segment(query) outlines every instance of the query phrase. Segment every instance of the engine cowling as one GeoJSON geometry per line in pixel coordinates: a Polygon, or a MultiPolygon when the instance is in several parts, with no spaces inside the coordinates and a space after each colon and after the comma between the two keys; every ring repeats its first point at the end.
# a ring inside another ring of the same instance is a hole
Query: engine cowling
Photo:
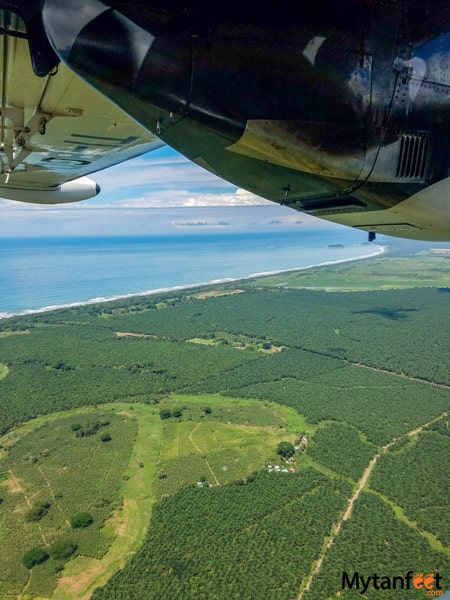
{"type": "Polygon", "coordinates": [[[7,199],[12,200],[30,203],[47,204],[51,204],[70,203],[88,199],[93,197],[100,193],[100,186],[94,181],[87,177],[83,177],[62,184],[54,188],[43,189],[4,187],[0,187],[0,197],[7,199]]]}

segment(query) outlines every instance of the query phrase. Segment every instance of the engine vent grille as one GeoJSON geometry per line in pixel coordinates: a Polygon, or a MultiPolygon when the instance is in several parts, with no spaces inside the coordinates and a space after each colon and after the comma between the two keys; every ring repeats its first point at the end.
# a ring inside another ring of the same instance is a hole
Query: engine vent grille
{"type": "Polygon", "coordinates": [[[396,173],[396,178],[417,182],[421,182],[425,180],[427,166],[430,146],[428,137],[424,135],[410,134],[403,134],[400,139],[400,150],[396,173]]]}

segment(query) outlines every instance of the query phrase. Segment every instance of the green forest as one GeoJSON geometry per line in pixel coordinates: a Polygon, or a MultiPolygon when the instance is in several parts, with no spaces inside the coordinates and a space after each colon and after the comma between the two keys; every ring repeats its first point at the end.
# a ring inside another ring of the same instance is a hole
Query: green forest
{"type": "MultiPolygon", "coordinates": [[[[338,597],[362,597],[358,589],[342,589],[342,573],[358,571],[362,575],[403,576],[406,572],[439,574],[446,590],[450,589],[449,429],[450,385],[450,279],[443,254],[436,260],[422,256],[401,259],[402,274],[417,268],[424,287],[407,287],[394,258],[384,257],[308,271],[134,298],[0,320],[0,600],[153,599],[323,600],[338,597]],[[379,281],[386,272],[387,289],[361,289],[366,270],[379,281]],[[319,289],[328,277],[344,283],[341,291],[319,289]],[[280,456],[277,450],[285,441],[293,456],[280,456]]],[[[424,598],[423,588],[406,592],[384,589],[383,598],[424,598]]],[[[364,597],[376,599],[381,591],[369,588],[364,597]]]]}

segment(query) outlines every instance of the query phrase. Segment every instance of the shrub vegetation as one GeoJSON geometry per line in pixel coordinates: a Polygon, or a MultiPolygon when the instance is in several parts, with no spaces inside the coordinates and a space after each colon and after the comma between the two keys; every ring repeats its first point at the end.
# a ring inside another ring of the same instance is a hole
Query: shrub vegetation
{"type": "Polygon", "coordinates": [[[53,558],[57,560],[67,560],[75,552],[77,548],[76,544],[69,540],[58,540],[51,545],[48,550],[49,555],[53,558]]]}
{"type": "Polygon", "coordinates": [[[293,456],[295,452],[294,446],[291,442],[283,441],[278,444],[277,450],[277,454],[285,458],[289,458],[293,456]]]}
{"type": "Polygon", "coordinates": [[[85,512],[80,512],[71,517],[70,521],[72,529],[83,528],[89,527],[94,521],[93,516],[89,512],[83,511],[85,512]]]}
{"type": "Polygon", "coordinates": [[[35,503],[31,509],[27,512],[25,517],[26,521],[31,522],[36,522],[41,520],[47,513],[51,505],[48,501],[40,501],[35,503]]]}
{"type": "Polygon", "coordinates": [[[49,558],[49,554],[41,547],[32,548],[23,555],[22,561],[24,565],[27,569],[31,569],[36,565],[41,564],[49,558]]]}

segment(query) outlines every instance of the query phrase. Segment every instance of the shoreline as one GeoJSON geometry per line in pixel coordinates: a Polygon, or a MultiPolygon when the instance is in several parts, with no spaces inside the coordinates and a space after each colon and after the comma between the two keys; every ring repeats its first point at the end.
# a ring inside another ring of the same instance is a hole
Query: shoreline
{"type": "Polygon", "coordinates": [[[128,298],[149,296],[162,293],[191,289],[240,281],[286,273],[298,272],[315,268],[334,265],[371,258],[385,253],[388,246],[375,245],[377,250],[369,254],[365,254],[360,256],[338,260],[328,261],[296,268],[283,269],[271,271],[254,273],[241,277],[234,277],[217,279],[204,282],[197,282],[180,285],[122,294],[110,297],[98,297],[87,300],[71,302],[58,305],[54,305],[33,309],[26,309],[15,312],[4,312],[0,313],[0,320],[6,319],[19,316],[25,316],[65,309],[75,308],[95,304],[105,303],[128,298]]]}

